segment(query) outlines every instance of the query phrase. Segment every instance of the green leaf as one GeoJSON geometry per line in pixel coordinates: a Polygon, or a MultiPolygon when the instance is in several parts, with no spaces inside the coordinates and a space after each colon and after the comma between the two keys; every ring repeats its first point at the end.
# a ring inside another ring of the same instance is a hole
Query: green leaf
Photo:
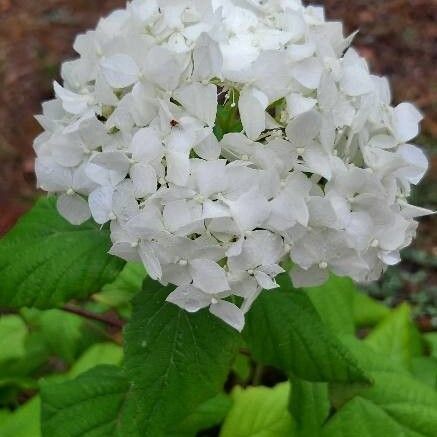
{"type": "Polygon", "coordinates": [[[352,279],[331,276],[331,278],[322,286],[305,289],[311,301],[315,307],[324,323],[331,328],[334,333],[341,334],[353,334],[355,330],[352,307],[353,308],[354,293],[358,293],[352,279]]]}
{"type": "Polygon", "coordinates": [[[101,230],[91,220],[80,226],[73,226],[59,216],[55,204],[55,199],[44,198],[39,200],[34,208],[20,220],[10,233],[0,241],[0,306],[13,307],[32,306],[40,308],[51,308],[74,298],[83,298],[94,292],[99,291],[102,286],[114,279],[124,264],[122,260],[111,256],[107,253],[111,245],[107,230],[101,230]]]}
{"type": "Polygon", "coordinates": [[[68,363],[72,363],[80,352],[81,346],[84,340],[84,319],[74,314],[70,314],[60,310],[53,310],[41,311],[34,309],[28,309],[26,308],[21,310],[21,314],[28,324],[33,332],[37,332],[41,335],[46,346],[50,354],[61,358],[68,363]]]}
{"type": "Polygon", "coordinates": [[[101,292],[93,295],[94,300],[107,306],[118,310],[122,315],[122,316],[127,318],[131,315],[130,300],[142,289],[142,284],[147,273],[142,264],[134,263],[127,263],[124,268],[113,283],[107,284],[103,287],[101,292]]]}
{"type": "Polygon", "coordinates": [[[203,403],[190,415],[177,426],[175,430],[167,433],[168,437],[195,437],[200,431],[209,429],[220,424],[224,419],[231,407],[232,402],[228,395],[221,393],[203,403]]]}
{"type": "Polygon", "coordinates": [[[198,405],[220,392],[229,371],[230,365],[240,340],[238,333],[205,310],[194,314],[190,314],[165,300],[170,290],[150,280],[145,282],[145,291],[138,294],[133,303],[133,315],[125,330],[125,369],[134,386],[138,401],[138,409],[141,413],[139,425],[142,436],[160,436],[195,410],[198,405]]]}
{"type": "Polygon", "coordinates": [[[353,437],[375,437],[379,436],[390,437],[419,437],[420,435],[412,433],[405,429],[380,408],[367,400],[357,397],[350,402],[338,413],[329,422],[323,431],[322,437],[349,437],[353,435],[353,437]]]}
{"type": "Polygon", "coordinates": [[[237,354],[234,361],[232,365],[232,371],[233,371],[242,383],[246,382],[249,378],[251,371],[251,364],[249,356],[240,353],[238,354],[237,354]]]}
{"type": "MultiPolygon", "coordinates": [[[[375,372],[394,372],[408,376],[410,372],[399,362],[394,360],[388,359],[383,353],[379,353],[363,342],[352,336],[344,336],[340,338],[343,343],[358,361],[361,368],[365,369],[371,375],[375,372]]],[[[362,392],[365,387],[360,384],[330,383],[329,388],[330,399],[333,406],[338,409],[358,394],[362,392]]]]}
{"type": "Polygon", "coordinates": [[[40,437],[41,433],[40,428],[40,399],[38,396],[33,398],[12,413],[4,413],[2,418],[0,414],[0,437],[40,437]]]}
{"type": "Polygon", "coordinates": [[[122,373],[122,369],[112,366],[99,366],[81,375],[77,379],[59,384],[41,383],[42,414],[41,419],[43,437],[137,437],[134,421],[134,406],[131,398],[130,385],[122,373]]]}
{"type": "MultiPolygon", "coordinates": [[[[359,360],[361,364],[365,364],[374,381],[373,385],[360,391],[359,396],[350,399],[328,423],[326,436],[349,436],[350,429],[354,429],[354,437],[380,436],[434,436],[437,428],[437,393],[431,388],[411,377],[407,370],[396,360],[391,359],[375,351],[364,343],[357,340],[347,339],[348,346],[359,360]],[[350,428],[356,420],[356,428],[350,428]]],[[[338,408],[339,403],[334,401],[338,408]]]]}
{"type": "Polygon", "coordinates": [[[99,343],[92,346],[82,354],[80,358],[76,361],[68,373],[68,377],[73,378],[99,365],[111,365],[120,366],[123,358],[123,352],[122,347],[112,343],[99,343]]]}
{"type": "Polygon", "coordinates": [[[246,327],[243,334],[255,358],[262,363],[275,366],[302,379],[315,382],[325,382],[329,381],[370,383],[366,373],[358,364],[354,357],[340,342],[327,326],[323,324],[317,312],[306,294],[299,292],[272,291],[262,293],[255,302],[247,316],[246,327]]]}
{"type": "Polygon", "coordinates": [[[328,394],[328,385],[325,383],[315,383],[309,382],[293,377],[290,381],[292,386],[289,407],[296,424],[296,434],[301,437],[307,436],[312,437],[318,435],[319,431],[329,412],[330,406],[328,394]]]}
{"type": "Polygon", "coordinates": [[[220,435],[220,437],[291,437],[295,435],[293,429],[294,428],[292,418],[287,409],[290,387],[289,383],[281,383],[273,388],[261,387],[250,387],[244,390],[237,388],[232,392],[233,405],[224,422],[220,435]]]}
{"type": "Polygon", "coordinates": [[[5,315],[0,317],[0,363],[11,360],[22,358],[25,354],[25,340],[28,333],[27,328],[22,318],[16,315],[5,315]]]}
{"type": "Polygon", "coordinates": [[[403,304],[391,312],[369,335],[364,342],[375,350],[386,355],[386,356],[398,361],[408,368],[410,367],[412,357],[421,355],[423,345],[419,334],[412,321],[410,308],[407,304],[403,304]]]}
{"type": "Polygon", "coordinates": [[[341,341],[353,354],[356,359],[357,359],[360,366],[370,373],[374,371],[387,372],[394,372],[401,373],[405,375],[409,375],[409,371],[398,361],[390,359],[382,352],[375,351],[372,347],[352,336],[341,336],[341,341]]]}
{"type": "Polygon", "coordinates": [[[357,290],[357,292],[353,294],[353,315],[356,327],[371,327],[377,324],[390,314],[390,309],[381,303],[373,299],[368,296],[363,292],[357,290]]]}
{"type": "Polygon", "coordinates": [[[239,115],[238,108],[238,92],[234,90],[230,92],[234,94],[234,100],[235,105],[232,107],[232,99],[229,99],[225,105],[218,105],[217,110],[216,123],[215,121],[214,133],[219,142],[225,134],[235,132],[241,132],[243,128],[239,115]]]}
{"type": "Polygon", "coordinates": [[[431,356],[437,358],[437,332],[432,332],[434,333],[428,333],[424,335],[425,342],[431,356]]]}
{"type": "Polygon", "coordinates": [[[434,437],[437,426],[437,392],[407,376],[394,373],[373,372],[375,383],[373,387],[361,393],[360,397],[354,399],[345,405],[334,417],[326,427],[326,436],[349,436],[352,428],[355,437],[380,436],[421,436],[434,437]]]}
{"type": "Polygon", "coordinates": [[[411,364],[411,370],[414,377],[423,383],[437,390],[437,358],[433,357],[413,357],[411,364]]]}

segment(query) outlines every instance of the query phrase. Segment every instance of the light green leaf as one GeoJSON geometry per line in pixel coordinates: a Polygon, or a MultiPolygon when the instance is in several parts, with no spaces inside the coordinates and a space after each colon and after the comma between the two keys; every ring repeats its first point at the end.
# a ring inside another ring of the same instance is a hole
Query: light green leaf
{"type": "Polygon", "coordinates": [[[265,364],[273,365],[302,379],[315,382],[335,381],[340,382],[355,382],[370,383],[365,371],[358,364],[353,356],[340,342],[327,326],[323,324],[317,312],[306,294],[299,292],[272,291],[262,293],[255,302],[247,316],[246,327],[243,334],[255,359],[265,364]]]}
{"type": "Polygon", "coordinates": [[[123,352],[122,347],[112,343],[97,343],[84,352],[78,360],[74,364],[68,373],[68,378],[74,378],[83,373],[99,365],[111,365],[120,366],[123,358],[123,352]]]}
{"type": "Polygon", "coordinates": [[[354,294],[358,292],[352,280],[347,278],[341,278],[332,275],[330,279],[322,286],[305,289],[311,301],[315,307],[324,323],[331,328],[334,333],[341,334],[353,334],[355,330],[353,315],[353,304],[354,294]]]}
{"type": "Polygon", "coordinates": [[[25,340],[28,333],[27,328],[22,318],[16,315],[5,315],[0,317],[0,363],[11,360],[22,358],[25,353],[25,340]]]}
{"type": "Polygon", "coordinates": [[[124,265],[123,261],[107,253],[111,244],[107,231],[99,229],[97,225],[90,221],[80,226],[73,226],[63,219],[57,212],[54,199],[45,198],[39,200],[34,208],[20,220],[16,226],[0,242],[0,306],[13,307],[32,306],[40,308],[49,308],[74,298],[83,298],[99,290],[105,284],[112,281],[124,265]]]}
{"type": "MultiPolygon", "coordinates": [[[[352,336],[343,336],[341,339],[342,343],[351,351],[358,362],[361,368],[365,369],[371,375],[375,372],[396,372],[397,374],[410,375],[409,371],[399,362],[394,360],[388,359],[383,353],[379,353],[363,342],[352,336]]],[[[364,387],[360,384],[330,383],[329,386],[330,399],[333,406],[338,409],[355,396],[363,391],[364,387]]]]}
{"type": "Polygon", "coordinates": [[[43,437],[133,437],[137,436],[136,432],[134,414],[134,406],[131,398],[130,385],[123,375],[121,369],[113,366],[99,366],[81,375],[77,379],[59,384],[47,383],[41,383],[42,414],[41,419],[43,437]]]}
{"type": "Polygon", "coordinates": [[[94,300],[107,306],[118,310],[126,318],[131,314],[130,302],[133,297],[141,290],[143,281],[147,274],[142,264],[134,263],[127,263],[114,282],[107,284],[103,287],[101,292],[93,295],[94,300]]]}
{"type": "MultiPolygon", "coordinates": [[[[429,387],[411,377],[405,369],[399,368],[400,363],[374,351],[364,343],[356,341],[349,341],[348,344],[358,358],[361,364],[366,363],[374,381],[372,387],[361,390],[358,396],[347,402],[329,422],[326,428],[326,436],[349,436],[350,429],[354,429],[354,436],[363,437],[379,435],[388,436],[434,436],[437,428],[437,393],[429,387]],[[355,420],[356,428],[350,428],[355,420]]],[[[334,399],[334,405],[339,405],[334,399]]]]}
{"type": "Polygon", "coordinates": [[[373,387],[363,392],[361,396],[371,401],[375,404],[379,406],[399,423],[406,428],[411,429],[426,436],[433,437],[437,428],[437,393],[432,389],[408,376],[394,373],[381,373],[373,372],[375,383],[373,387]]]}
{"type": "Polygon", "coordinates": [[[205,310],[194,314],[190,314],[165,300],[170,290],[150,280],[143,285],[146,291],[140,292],[133,302],[133,315],[125,330],[125,369],[134,386],[140,413],[139,426],[142,436],[160,436],[173,427],[195,410],[197,406],[221,391],[240,340],[238,333],[205,310]]]}
{"type": "Polygon", "coordinates": [[[244,390],[238,388],[232,393],[233,405],[224,422],[220,435],[220,437],[292,437],[294,434],[292,418],[287,409],[290,387],[289,383],[281,383],[273,388],[261,387],[250,387],[244,390]]]}
{"type": "Polygon", "coordinates": [[[388,357],[401,363],[409,369],[412,357],[420,355],[423,347],[420,335],[417,330],[412,321],[410,308],[407,304],[403,304],[391,312],[368,336],[364,341],[368,345],[376,351],[381,353],[388,357]]]}
{"type": "Polygon", "coordinates": [[[365,369],[370,373],[374,371],[389,372],[396,372],[408,375],[409,371],[399,361],[388,359],[384,352],[376,351],[364,342],[359,340],[355,337],[349,336],[344,336],[340,338],[342,343],[351,351],[361,367],[365,369]]]}
{"type": "Polygon", "coordinates": [[[420,435],[405,429],[380,408],[371,402],[361,398],[357,397],[350,402],[338,413],[331,419],[323,431],[322,437],[383,437],[420,437],[420,435]]]}
{"type": "Polygon", "coordinates": [[[28,309],[26,308],[21,310],[21,314],[31,328],[33,332],[38,332],[43,338],[43,340],[51,355],[59,357],[71,364],[75,359],[80,351],[81,346],[83,342],[84,330],[84,321],[81,317],[58,310],[53,310],[41,311],[34,309],[28,309]]]}
{"type": "Polygon", "coordinates": [[[377,324],[390,314],[390,309],[383,304],[373,299],[368,296],[363,292],[357,290],[357,292],[353,294],[353,315],[356,327],[371,327],[377,324]]]}
{"type": "Polygon", "coordinates": [[[40,437],[41,433],[40,428],[40,400],[39,396],[36,396],[12,413],[3,413],[3,418],[0,414],[0,437],[40,437]]]}
{"type": "Polygon", "coordinates": [[[355,437],[380,436],[419,436],[434,437],[437,426],[437,394],[433,390],[409,377],[393,373],[376,372],[372,374],[376,382],[373,387],[361,393],[359,398],[354,399],[346,404],[334,417],[326,427],[326,435],[334,437],[343,436],[349,436],[352,429],[355,437]]]}
{"type": "Polygon", "coordinates": [[[296,434],[300,437],[310,437],[317,436],[322,425],[328,415],[330,408],[330,404],[328,394],[328,383],[314,383],[301,380],[293,377],[290,381],[292,387],[291,392],[289,408],[296,424],[296,434]]]}

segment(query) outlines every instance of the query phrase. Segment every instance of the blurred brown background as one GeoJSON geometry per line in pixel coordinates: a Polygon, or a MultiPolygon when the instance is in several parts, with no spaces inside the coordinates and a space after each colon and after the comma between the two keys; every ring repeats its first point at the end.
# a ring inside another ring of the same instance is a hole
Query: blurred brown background
{"type": "MultiPolygon", "coordinates": [[[[126,3],[121,0],[0,0],[0,235],[13,225],[17,218],[32,204],[35,194],[32,141],[41,130],[32,115],[40,111],[40,102],[52,97],[52,81],[58,77],[60,63],[74,55],[71,49],[75,34],[95,25],[99,17],[126,3]]],[[[326,0],[305,2],[315,4],[324,4],[329,18],[343,20],[348,33],[360,29],[355,45],[371,64],[373,71],[390,77],[395,101],[413,101],[424,113],[423,133],[417,142],[426,148],[432,162],[432,167],[425,182],[415,194],[415,202],[437,209],[437,145],[437,80],[435,70],[437,66],[437,0],[326,0]]],[[[411,295],[420,303],[418,316],[424,319],[424,325],[437,323],[436,301],[437,233],[434,218],[422,221],[420,237],[414,248],[407,252],[402,268],[386,275],[386,280],[372,288],[373,293],[393,302],[411,295]]]]}

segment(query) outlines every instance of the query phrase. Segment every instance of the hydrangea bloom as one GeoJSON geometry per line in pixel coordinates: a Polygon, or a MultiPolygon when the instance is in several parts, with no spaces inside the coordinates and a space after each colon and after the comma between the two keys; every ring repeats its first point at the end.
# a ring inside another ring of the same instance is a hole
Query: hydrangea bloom
{"type": "Polygon", "coordinates": [[[54,83],[56,99],[45,103],[38,119],[45,131],[35,141],[38,187],[58,195],[58,211],[73,224],[79,224],[92,217],[99,224],[110,222],[113,254],[129,261],[142,261],[152,278],[177,286],[167,300],[191,312],[208,307],[212,313],[240,331],[244,324],[244,314],[261,291],[276,288],[275,276],[284,271],[280,263],[290,257],[293,263],[292,279],[296,287],[323,284],[330,271],[361,281],[376,280],[387,266],[399,262],[399,251],[410,243],[418,227],[415,218],[430,212],[407,203],[411,185],[419,182],[428,167],[427,159],[417,147],[405,143],[417,136],[421,114],[408,102],[392,108],[388,80],[370,74],[365,60],[349,47],[354,35],[344,38],[340,22],[326,22],[321,7],[305,7],[297,0],[133,0],[124,10],[117,10],[99,22],[97,28],[77,37],[74,47],[80,57],[62,66],[63,85],[54,83]]]}

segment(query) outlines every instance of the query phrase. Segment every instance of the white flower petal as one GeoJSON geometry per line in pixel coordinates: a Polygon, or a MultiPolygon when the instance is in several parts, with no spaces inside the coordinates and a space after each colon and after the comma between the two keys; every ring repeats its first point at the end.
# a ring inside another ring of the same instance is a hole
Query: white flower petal
{"type": "Polygon", "coordinates": [[[190,271],[193,278],[193,285],[200,289],[204,292],[210,294],[214,294],[226,291],[230,289],[225,270],[215,262],[208,259],[195,259],[190,262],[190,271]]]}
{"type": "Polygon", "coordinates": [[[393,126],[393,130],[396,137],[400,142],[405,142],[410,140],[414,138],[418,135],[419,131],[419,124],[423,117],[421,113],[410,103],[400,103],[393,111],[393,115],[392,120],[393,126]]]}
{"type": "Polygon", "coordinates": [[[185,185],[188,179],[190,172],[190,163],[189,158],[187,154],[183,152],[168,151],[166,155],[167,167],[167,180],[177,185],[181,186],[185,185]]]}
{"type": "Polygon", "coordinates": [[[260,91],[254,88],[244,88],[240,95],[238,105],[243,127],[248,137],[252,139],[257,139],[262,131],[264,131],[266,127],[266,120],[265,111],[268,105],[268,99],[266,95],[260,91]]]}
{"type": "Polygon", "coordinates": [[[150,163],[156,160],[161,159],[164,154],[164,148],[156,130],[153,128],[149,127],[147,128],[143,128],[137,131],[132,140],[130,147],[133,159],[145,164],[150,163]]]}
{"type": "Polygon", "coordinates": [[[174,97],[187,111],[208,125],[213,126],[215,122],[217,109],[217,88],[215,85],[211,84],[204,85],[199,83],[193,83],[178,89],[173,93],[174,97]]]}
{"type": "Polygon", "coordinates": [[[227,202],[233,217],[242,232],[252,230],[262,225],[263,222],[268,218],[270,211],[270,207],[268,202],[264,196],[256,189],[252,189],[252,190],[240,196],[238,200],[234,201],[229,201],[227,202]]]}
{"type": "Polygon", "coordinates": [[[150,243],[142,241],[139,246],[139,254],[142,261],[146,269],[148,274],[152,279],[157,280],[161,279],[162,274],[162,270],[160,262],[154,251],[153,247],[150,243]]]}
{"type": "Polygon", "coordinates": [[[260,286],[261,287],[266,290],[270,290],[276,288],[280,287],[279,286],[270,276],[263,272],[255,269],[254,276],[260,286]]]}
{"type": "Polygon", "coordinates": [[[130,172],[130,177],[132,180],[135,196],[136,198],[140,199],[146,196],[146,195],[155,193],[157,189],[157,177],[155,169],[151,165],[143,164],[136,164],[131,167],[130,172]]]}
{"type": "Polygon", "coordinates": [[[320,269],[318,266],[314,266],[306,270],[303,269],[298,266],[294,266],[290,274],[294,288],[310,287],[314,287],[322,285],[328,280],[329,274],[328,270],[324,269],[320,269]]]}
{"type": "Polygon", "coordinates": [[[54,88],[56,96],[62,101],[62,105],[65,110],[70,113],[75,115],[84,113],[88,108],[91,101],[89,95],[78,94],[64,88],[56,82],[54,82],[54,88]]]}
{"type": "Polygon", "coordinates": [[[313,98],[305,97],[297,93],[293,93],[286,97],[287,108],[288,112],[291,117],[296,117],[301,114],[310,110],[313,109],[317,102],[317,100],[313,98]]]}
{"type": "Polygon", "coordinates": [[[189,312],[192,313],[196,312],[203,308],[205,308],[209,306],[211,302],[211,297],[202,292],[194,286],[190,285],[184,285],[178,287],[171,293],[167,296],[166,301],[172,303],[189,312]]]}
{"type": "Polygon", "coordinates": [[[359,96],[371,92],[373,89],[373,83],[370,76],[368,72],[359,66],[349,66],[343,69],[343,75],[340,81],[340,87],[347,95],[352,96],[359,96]]]}
{"type": "Polygon", "coordinates": [[[74,225],[79,225],[87,221],[91,216],[90,208],[87,201],[77,194],[73,193],[74,194],[63,194],[57,198],[57,208],[60,214],[69,222],[74,225]]]}
{"type": "Polygon", "coordinates": [[[221,149],[219,142],[214,134],[210,134],[207,138],[202,141],[196,146],[195,145],[194,150],[199,157],[204,159],[213,161],[218,159],[220,155],[221,149]]]}
{"type": "Polygon", "coordinates": [[[303,113],[289,122],[286,129],[286,133],[288,138],[295,146],[299,147],[303,147],[311,143],[314,139],[319,134],[321,126],[321,117],[319,113],[314,110],[303,113]]]}
{"type": "Polygon", "coordinates": [[[113,88],[119,89],[127,87],[135,83],[138,79],[140,73],[137,65],[133,59],[128,55],[119,53],[104,59],[100,62],[101,69],[104,76],[109,85],[113,88]]]}
{"type": "Polygon", "coordinates": [[[239,309],[236,305],[226,301],[220,300],[219,302],[210,306],[210,312],[238,331],[240,332],[243,330],[245,322],[244,317],[243,311],[239,309]]]}
{"type": "Polygon", "coordinates": [[[92,216],[97,223],[103,224],[110,220],[110,216],[112,213],[112,199],[114,191],[113,187],[102,187],[93,191],[89,196],[88,201],[92,216]]]}
{"type": "Polygon", "coordinates": [[[307,88],[312,89],[316,89],[319,85],[323,70],[322,65],[318,59],[314,57],[310,57],[301,61],[295,66],[291,68],[291,73],[294,78],[302,85],[307,88]]]}
{"type": "Polygon", "coordinates": [[[428,169],[429,165],[428,160],[426,156],[422,150],[415,146],[406,144],[402,145],[398,148],[398,152],[408,165],[406,168],[403,168],[396,172],[396,174],[404,178],[408,181],[413,184],[418,184],[422,179],[426,173],[428,169]]]}

